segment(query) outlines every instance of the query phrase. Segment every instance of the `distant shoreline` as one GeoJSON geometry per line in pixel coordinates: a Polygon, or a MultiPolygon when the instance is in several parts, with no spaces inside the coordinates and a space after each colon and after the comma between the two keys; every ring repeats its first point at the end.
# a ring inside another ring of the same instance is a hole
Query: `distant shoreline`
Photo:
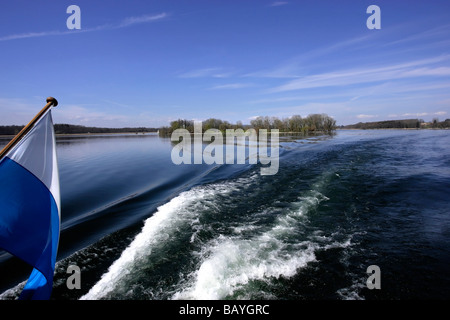
{"type": "Polygon", "coordinates": [[[337,126],[336,130],[337,129],[446,129],[450,128],[450,118],[443,121],[440,121],[436,118],[430,122],[426,122],[421,119],[412,119],[392,120],[388,120],[369,122],[361,122],[354,124],[337,126]]]}
{"type": "MultiPolygon", "coordinates": [[[[140,133],[132,132],[113,132],[109,133],[59,133],[55,134],[56,137],[73,136],[106,136],[111,135],[109,136],[118,135],[140,135],[138,136],[147,135],[156,135],[159,133],[155,132],[138,132],[140,133]]],[[[0,139],[12,138],[16,135],[0,135],[0,139]]]]}
{"type": "Polygon", "coordinates": [[[370,130],[450,130],[450,128],[448,127],[446,128],[337,128],[336,131],[343,130],[361,130],[365,131],[370,130]]]}
{"type": "MultiPolygon", "coordinates": [[[[112,132],[108,133],[59,133],[54,135],[57,137],[63,137],[67,136],[68,137],[81,136],[85,137],[92,136],[109,136],[130,135],[134,136],[151,135],[158,135],[158,132],[112,132]]],[[[450,128],[445,128],[366,128],[337,128],[336,131],[350,130],[354,131],[361,130],[359,131],[378,130],[407,130],[412,131],[421,130],[419,131],[426,130],[450,130],[450,128]]],[[[301,132],[279,132],[279,135],[303,135],[301,132]]],[[[0,135],[0,139],[11,139],[16,135],[0,135]]],[[[328,134],[323,132],[313,132],[308,135],[328,134]]],[[[304,135],[306,136],[309,134],[304,135]]],[[[270,132],[267,133],[270,134],[270,132]]]]}
{"type": "Polygon", "coordinates": [[[56,137],[67,136],[95,136],[102,135],[100,136],[109,135],[156,135],[159,133],[155,132],[111,132],[107,133],[59,133],[55,134],[56,137]]]}

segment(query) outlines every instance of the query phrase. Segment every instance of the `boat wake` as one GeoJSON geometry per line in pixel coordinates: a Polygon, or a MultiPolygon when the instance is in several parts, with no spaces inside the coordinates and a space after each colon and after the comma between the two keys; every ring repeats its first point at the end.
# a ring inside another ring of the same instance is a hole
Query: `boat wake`
{"type": "Polygon", "coordinates": [[[234,298],[238,299],[275,298],[270,288],[273,279],[293,277],[310,262],[316,261],[315,251],[351,245],[350,239],[346,239],[337,241],[335,236],[326,236],[319,232],[308,232],[309,215],[315,212],[322,203],[329,200],[323,193],[326,188],[326,182],[331,173],[326,173],[308,190],[297,196],[295,200],[287,203],[278,201],[263,203],[259,209],[241,205],[246,202],[246,197],[255,198],[259,196],[256,186],[261,183],[259,175],[255,174],[229,181],[199,186],[182,193],[157,209],[154,215],[147,219],[141,231],[97,283],[80,300],[148,297],[155,299],[219,299],[234,298]],[[166,270],[174,281],[169,284],[163,279],[151,279],[154,273],[163,266],[177,269],[172,272],[166,270]],[[167,260],[176,259],[183,267],[175,267],[167,260]],[[186,249],[179,252],[180,247],[186,249]]]}

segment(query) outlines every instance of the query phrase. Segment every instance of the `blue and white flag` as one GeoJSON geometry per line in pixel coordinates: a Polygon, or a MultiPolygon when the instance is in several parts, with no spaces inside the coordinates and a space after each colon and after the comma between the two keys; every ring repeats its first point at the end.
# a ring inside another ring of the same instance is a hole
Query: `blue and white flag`
{"type": "Polygon", "coordinates": [[[60,196],[58,171],[53,123],[50,108],[34,125],[30,131],[0,160],[0,247],[26,262],[34,268],[21,294],[20,299],[34,299],[41,300],[50,298],[53,284],[53,279],[60,232],[60,196]]]}

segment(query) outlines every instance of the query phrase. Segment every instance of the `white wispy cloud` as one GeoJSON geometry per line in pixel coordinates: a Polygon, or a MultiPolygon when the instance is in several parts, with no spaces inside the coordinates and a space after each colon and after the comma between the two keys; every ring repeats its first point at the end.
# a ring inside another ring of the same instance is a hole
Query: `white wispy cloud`
{"type": "Polygon", "coordinates": [[[52,115],[55,123],[67,123],[87,126],[108,127],[136,127],[140,126],[147,127],[155,127],[167,124],[169,121],[169,116],[157,114],[147,111],[138,112],[140,111],[136,109],[134,113],[129,113],[122,107],[111,106],[106,112],[101,105],[65,104],[61,109],[55,108],[52,115]]]}
{"type": "Polygon", "coordinates": [[[0,41],[5,41],[21,39],[30,38],[42,37],[49,36],[62,35],[68,33],[67,31],[48,31],[46,32],[33,32],[18,34],[9,35],[1,37],[0,36],[0,41]]]}
{"type": "Polygon", "coordinates": [[[208,77],[213,78],[226,78],[232,75],[230,74],[232,73],[224,71],[222,68],[216,67],[212,67],[210,68],[202,68],[193,70],[186,72],[183,73],[178,76],[181,78],[204,78],[208,77]]]}
{"type": "Polygon", "coordinates": [[[274,68],[261,70],[248,73],[243,75],[243,77],[269,78],[298,78],[299,76],[300,65],[300,61],[296,61],[299,59],[293,59],[293,60],[285,63],[274,68]]]}
{"type": "MultiPolygon", "coordinates": [[[[450,24],[445,24],[447,25],[442,25],[431,29],[427,29],[416,33],[411,33],[411,35],[404,37],[388,43],[384,44],[384,46],[390,46],[407,43],[408,42],[412,42],[416,43],[420,41],[432,41],[446,39],[450,31],[450,24]]],[[[412,25],[410,23],[401,27],[411,29],[412,25]]]]}
{"type": "Polygon", "coordinates": [[[89,108],[84,106],[76,105],[71,105],[69,104],[64,106],[64,109],[58,110],[54,112],[55,123],[76,123],[84,125],[90,125],[96,123],[118,123],[123,122],[127,120],[127,116],[114,114],[110,112],[98,111],[93,108],[89,108]]]}
{"type": "Polygon", "coordinates": [[[313,61],[315,63],[325,56],[360,45],[362,46],[373,45],[371,41],[374,37],[374,33],[371,34],[352,38],[314,49],[296,56],[282,63],[275,67],[251,72],[250,72],[242,76],[247,77],[281,78],[299,78],[309,64],[313,61]]]}
{"type": "Polygon", "coordinates": [[[138,24],[142,24],[146,23],[153,22],[164,19],[168,17],[168,14],[163,12],[163,13],[158,14],[154,15],[146,15],[135,17],[129,17],[123,20],[117,27],[117,28],[121,28],[130,26],[138,24]]]}
{"type": "MultiPolygon", "coordinates": [[[[333,90],[316,92],[304,91],[297,93],[286,92],[284,96],[270,97],[249,101],[248,104],[276,104],[285,103],[293,101],[345,101],[349,102],[360,101],[378,101],[382,103],[384,102],[379,100],[390,101],[396,101],[399,99],[410,99],[419,100],[430,99],[430,96],[435,98],[448,97],[447,90],[450,86],[450,82],[438,80],[426,83],[397,83],[394,81],[388,81],[381,83],[359,87],[339,88],[339,90],[333,90]]],[[[443,105],[450,105],[450,99],[442,102],[443,105]]]]}
{"type": "Polygon", "coordinates": [[[447,114],[447,112],[445,111],[438,111],[436,112],[410,112],[399,114],[389,114],[388,116],[389,118],[408,117],[415,117],[434,116],[442,116],[447,114]]]}
{"type": "Polygon", "coordinates": [[[356,116],[356,118],[361,119],[367,119],[379,117],[378,116],[378,115],[361,114],[360,114],[356,116]]]}
{"type": "Polygon", "coordinates": [[[272,3],[268,6],[272,7],[276,7],[286,5],[289,3],[285,1],[276,1],[272,3]]]}
{"type": "Polygon", "coordinates": [[[161,14],[150,15],[146,15],[134,17],[130,17],[126,18],[119,23],[113,24],[107,24],[95,27],[87,28],[82,28],[78,30],[58,30],[38,32],[33,32],[18,34],[7,35],[2,37],[0,37],[0,41],[6,41],[22,39],[42,37],[63,35],[74,34],[107,30],[118,29],[128,27],[139,24],[149,23],[158,21],[167,18],[169,15],[166,13],[159,13],[161,14]]]}
{"type": "Polygon", "coordinates": [[[253,84],[247,83],[232,83],[228,84],[218,85],[211,88],[211,90],[215,90],[230,89],[237,89],[246,88],[254,86],[253,84]]]}
{"type": "Polygon", "coordinates": [[[413,116],[424,116],[431,115],[427,112],[422,112],[420,113],[403,113],[402,116],[408,116],[406,117],[413,116]]]}
{"type": "Polygon", "coordinates": [[[378,67],[370,67],[338,71],[318,74],[299,78],[272,89],[271,92],[277,92],[306,89],[310,88],[329,87],[384,81],[396,79],[424,77],[429,76],[450,76],[450,67],[446,66],[436,66],[435,64],[450,59],[449,55],[407,62],[388,66],[378,67]]]}
{"type": "Polygon", "coordinates": [[[0,97],[0,114],[2,115],[0,118],[0,125],[12,125],[10,124],[19,125],[24,125],[28,123],[36,113],[36,109],[44,105],[44,99],[43,99],[37,103],[38,107],[32,103],[24,99],[14,98],[4,98],[0,97]]]}

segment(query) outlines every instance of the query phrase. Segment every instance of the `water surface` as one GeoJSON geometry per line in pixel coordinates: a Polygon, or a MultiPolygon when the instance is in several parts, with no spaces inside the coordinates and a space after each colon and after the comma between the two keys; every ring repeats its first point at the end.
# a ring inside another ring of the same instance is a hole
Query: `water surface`
{"type": "MultiPolygon", "coordinates": [[[[350,130],[330,136],[284,139],[280,144],[280,168],[275,176],[260,176],[260,165],[175,165],[170,161],[171,140],[152,135],[60,137],[57,141],[62,203],[62,231],[52,299],[431,299],[450,299],[450,196],[450,132],[443,130],[350,130]],[[82,289],[67,290],[67,266],[71,264],[79,265],[82,275],[82,289]],[[381,271],[381,290],[368,290],[366,268],[377,264],[381,271]]],[[[1,289],[13,288],[2,295],[4,299],[15,298],[27,276],[27,270],[5,253],[0,258],[0,269],[10,277],[0,279],[1,289]]]]}

